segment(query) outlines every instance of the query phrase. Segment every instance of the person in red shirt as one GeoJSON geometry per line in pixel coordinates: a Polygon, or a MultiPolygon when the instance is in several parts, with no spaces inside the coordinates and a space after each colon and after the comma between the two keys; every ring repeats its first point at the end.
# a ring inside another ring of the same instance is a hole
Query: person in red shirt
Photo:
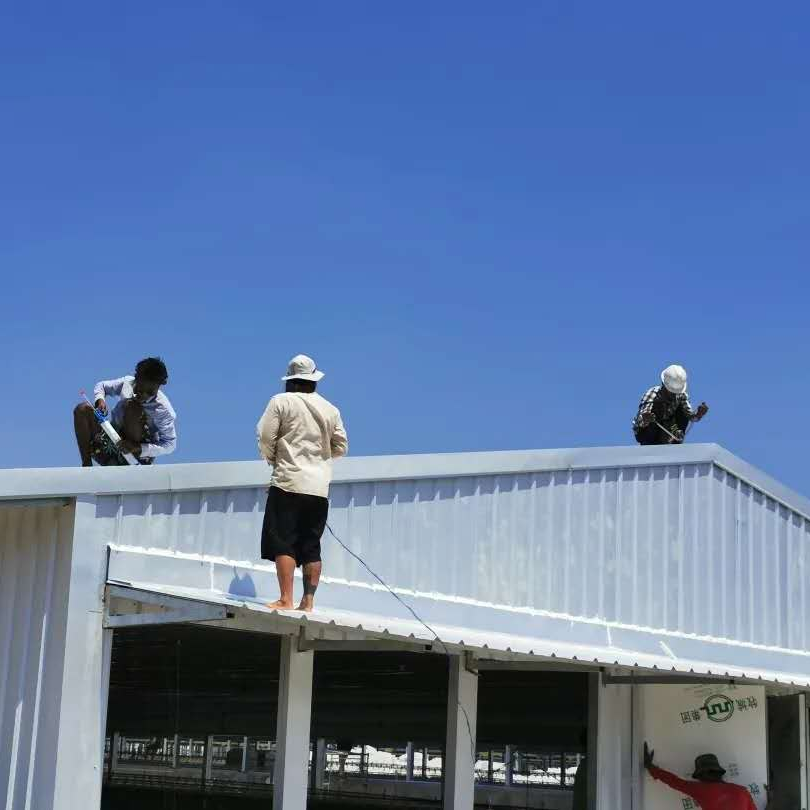
{"type": "Polygon", "coordinates": [[[739,785],[723,782],[724,771],[715,754],[702,754],[695,759],[694,781],[682,779],[674,774],[653,764],[654,752],[644,743],[644,766],[653,778],[662,782],[694,799],[703,810],[757,810],[751,795],[747,789],[739,785]]]}

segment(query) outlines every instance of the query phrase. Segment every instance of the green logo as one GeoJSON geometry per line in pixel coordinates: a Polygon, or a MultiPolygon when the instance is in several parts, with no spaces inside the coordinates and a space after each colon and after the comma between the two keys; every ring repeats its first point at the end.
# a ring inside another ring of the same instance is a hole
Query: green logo
{"type": "Polygon", "coordinates": [[[725,695],[721,694],[714,694],[707,698],[702,708],[706,713],[709,720],[713,722],[725,722],[734,714],[734,701],[725,695]]]}

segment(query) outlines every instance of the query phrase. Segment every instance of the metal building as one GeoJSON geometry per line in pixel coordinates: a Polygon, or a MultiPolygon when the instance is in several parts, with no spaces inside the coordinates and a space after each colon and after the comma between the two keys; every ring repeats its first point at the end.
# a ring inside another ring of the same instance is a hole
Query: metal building
{"type": "MultiPolygon", "coordinates": [[[[447,692],[445,807],[472,808],[474,791],[469,739],[475,736],[479,672],[534,670],[585,672],[590,680],[588,726],[589,805],[600,810],[639,807],[641,775],[639,718],[645,690],[653,683],[705,682],[765,685],[769,695],[799,694],[795,704],[803,712],[803,691],[810,686],[810,598],[807,579],[810,502],[715,445],[349,458],[336,464],[329,521],[335,533],[412,608],[419,621],[328,534],[324,539],[324,573],[314,614],[271,611],[263,605],[277,594],[274,566],[259,559],[258,542],[269,470],[261,461],[128,468],[0,470],[0,799],[8,810],[99,807],[113,633],[120,628],[176,623],[262,632],[280,638],[275,801],[285,810],[306,806],[313,659],[318,650],[419,650],[449,657],[447,692]]],[[[803,767],[795,772],[796,792],[807,807],[807,779],[803,767]]],[[[805,727],[797,756],[806,753],[805,727]]]]}

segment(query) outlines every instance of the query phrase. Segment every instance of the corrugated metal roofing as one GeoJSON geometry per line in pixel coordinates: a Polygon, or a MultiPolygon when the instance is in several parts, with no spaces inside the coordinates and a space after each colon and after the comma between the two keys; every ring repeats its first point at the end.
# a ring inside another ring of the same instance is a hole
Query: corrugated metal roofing
{"type": "MultiPolygon", "coordinates": [[[[118,583],[132,589],[134,598],[138,591],[226,606],[231,611],[242,611],[233,622],[238,627],[246,612],[272,620],[273,632],[296,632],[303,628],[308,639],[357,639],[359,635],[364,638],[432,644],[441,653],[468,651],[480,656],[521,660],[539,658],[610,667],[640,668],[665,672],[691,673],[744,680],[758,680],[800,686],[810,686],[810,673],[800,667],[791,668],[792,654],[774,655],[773,662],[783,665],[781,670],[762,669],[763,651],[747,648],[734,649],[734,664],[717,663],[710,640],[695,639],[681,648],[685,656],[676,656],[671,649],[672,639],[657,635],[652,644],[638,644],[631,634],[622,635],[611,644],[585,643],[574,638],[569,641],[551,641],[535,636],[475,629],[432,621],[429,611],[423,624],[415,619],[345,610],[319,608],[309,614],[298,611],[281,611],[269,608],[259,600],[239,598],[200,589],[167,586],[156,583],[118,583]],[[711,660],[703,660],[699,655],[707,651],[711,660]]],[[[797,656],[794,662],[807,667],[808,656],[797,656]]],[[[247,624],[255,630],[262,625],[254,621],[247,624]]],[[[228,626],[226,622],[216,622],[216,626],[228,626]]]]}
{"type": "MultiPolygon", "coordinates": [[[[810,682],[807,566],[810,502],[713,444],[658,448],[607,448],[347,459],[336,466],[330,517],[335,533],[417,609],[425,620],[442,628],[447,642],[613,664],[735,675],[801,684],[810,682]]],[[[258,545],[268,468],[258,462],[140,468],[0,471],[0,498],[81,497],[93,504],[92,519],[77,527],[77,533],[91,533],[111,548],[109,576],[114,581],[141,583],[166,594],[182,590],[204,600],[242,599],[251,611],[276,590],[273,566],[258,559],[258,545]]],[[[420,636],[391,596],[375,587],[365,570],[328,536],[324,540],[324,581],[318,600],[320,615],[352,616],[369,632],[420,636]]]]}
{"type": "Polygon", "coordinates": [[[63,663],[62,647],[67,618],[67,579],[74,510],[56,503],[51,507],[0,508],[0,806],[11,808],[51,807],[54,789],[54,770],[36,756],[38,745],[51,746],[58,735],[63,663]]]}

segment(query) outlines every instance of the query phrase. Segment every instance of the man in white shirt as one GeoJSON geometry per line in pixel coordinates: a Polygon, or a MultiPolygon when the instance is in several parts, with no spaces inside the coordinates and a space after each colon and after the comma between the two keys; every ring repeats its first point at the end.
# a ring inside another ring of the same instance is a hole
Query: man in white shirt
{"type": "Polygon", "coordinates": [[[132,453],[141,464],[151,464],[157,456],[171,454],[176,448],[175,412],[168,398],[160,389],[168,380],[168,373],[164,362],[159,357],[148,357],[138,362],[134,375],[99,382],[95,385],[93,398],[95,409],[105,415],[109,412],[106,399],[109,395],[119,398],[110,416],[110,420],[122,439],[116,447],[102,430],[92,407],[85,402],[74,408],[74,428],[83,467],[91,467],[93,459],[102,466],[127,466],[124,453],[132,453]]]}
{"type": "Polygon", "coordinates": [[[332,472],[332,459],[345,455],[348,449],[348,441],[339,410],[316,392],[317,382],[325,376],[312,359],[299,354],[290,361],[285,377],[285,392],[272,398],[256,427],[260,455],[274,468],[264,516],[261,543],[261,557],[275,561],[281,597],[268,606],[278,609],[292,609],[294,570],[298,565],[302,568],[305,592],[297,609],[311,612],[321,572],[321,540],[328,514],[328,495],[332,472]]]}

